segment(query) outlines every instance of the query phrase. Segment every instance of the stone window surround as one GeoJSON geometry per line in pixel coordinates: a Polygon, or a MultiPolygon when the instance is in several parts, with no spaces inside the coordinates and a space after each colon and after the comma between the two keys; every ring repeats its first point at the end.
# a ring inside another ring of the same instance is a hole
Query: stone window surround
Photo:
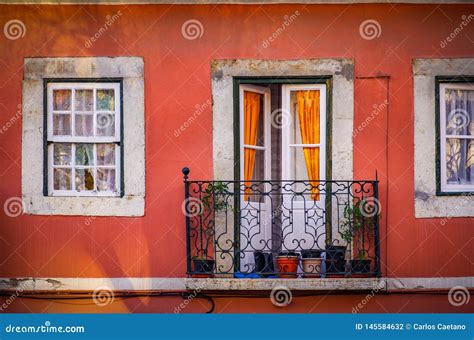
{"type": "Polygon", "coordinates": [[[414,103],[414,184],[415,194],[414,201],[416,218],[453,217],[474,217],[474,195],[461,195],[437,196],[436,191],[437,186],[436,169],[436,123],[435,76],[457,76],[474,74],[474,58],[448,58],[444,59],[413,59],[414,103]]]}
{"type": "Polygon", "coordinates": [[[352,139],[354,112],[354,61],[350,59],[338,58],[336,59],[311,59],[289,60],[254,60],[250,59],[230,60],[214,60],[211,66],[213,110],[213,156],[214,178],[218,180],[230,179],[234,178],[234,137],[233,78],[245,76],[249,77],[270,76],[276,77],[283,76],[288,78],[302,76],[332,76],[332,97],[338,99],[332,101],[332,154],[327,156],[332,158],[332,179],[353,180],[353,148],[352,139]]]}
{"type": "MultiPolygon", "coordinates": [[[[268,60],[236,59],[232,60],[214,60],[211,65],[213,116],[213,167],[215,180],[226,180],[233,179],[235,166],[234,153],[234,77],[287,77],[310,76],[308,77],[332,76],[332,97],[338,100],[332,100],[331,116],[332,130],[328,133],[332,134],[331,154],[326,156],[332,160],[331,174],[333,179],[353,180],[353,147],[352,140],[354,109],[354,63],[352,59],[312,59],[290,60],[268,60]]],[[[226,235],[229,239],[233,239],[234,229],[231,218],[230,224],[215,222],[216,234],[226,235]]],[[[217,259],[216,266],[229,266],[228,259],[217,259]]]]}
{"type": "Polygon", "coordinates": [[[144,63],[141,57],[63,57],[58,58],[25,58],[24,63],[23,98],[22,166],[22,197],[25,214],[42,215],[76,215],[99,216],[143,216],[145,203],[145,156],[144,101],[144,63]],[[57,197],[43,196],[43,172],[44,168],[43,129],[44,113],[43,102],[44,78],[61,79],[68,79],[85,78],[90,79],[113,78],[121,78],[123,82],[123,147],[134,152],[124,152],[124,197],[57,197]]]}

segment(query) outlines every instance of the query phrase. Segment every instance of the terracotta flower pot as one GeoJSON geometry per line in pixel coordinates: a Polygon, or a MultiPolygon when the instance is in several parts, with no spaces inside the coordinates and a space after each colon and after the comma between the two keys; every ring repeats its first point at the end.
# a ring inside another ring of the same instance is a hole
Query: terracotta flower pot
{"type": "Polygon", "coordinates": [[[297,276],[298,262],[298,256],[294,255],[284,255],[282,256],[278,256],[277,259],[278,270],[280,274],[279,273],[279,277],[284,278],[296,278],[297,276]]]}
{"type": "Polygon", "coordinates": [[[309,278],[312,277],[320,277],[321,273],[321,269],[322,259],[320,258],[303,258],[302,261],[304,276],[309,278]]]}

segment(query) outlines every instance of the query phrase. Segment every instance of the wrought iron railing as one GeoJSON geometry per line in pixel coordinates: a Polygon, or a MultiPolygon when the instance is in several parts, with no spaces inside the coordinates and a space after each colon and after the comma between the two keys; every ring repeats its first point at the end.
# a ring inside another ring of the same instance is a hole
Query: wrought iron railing
{"type": "Polygon", "coordinates": [[[269,277],[367,277],[380,275],[379,222],[378,181],[232,181],[189,181],[189,168],[184,168],[185,200],[182,207],[186,220],[187,274],[198,277],[235,277],[240,278],[269,277]]]}

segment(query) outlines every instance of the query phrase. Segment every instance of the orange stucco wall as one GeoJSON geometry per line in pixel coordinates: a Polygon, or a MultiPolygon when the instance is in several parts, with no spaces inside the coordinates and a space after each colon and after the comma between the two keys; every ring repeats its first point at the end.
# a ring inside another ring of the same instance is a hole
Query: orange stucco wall
{"type": "MultiPolygon", "coordinates": [[[[204,105],[211,97],[210,64],[213,59],[255,58],[260,59],[285,59],[342,57],[355,59],[355,124],[361,124],[377,105],[389,98],[390,104],[369,126],[355,136],[354,165],[356,178],[374,178],[376,168],[381,184],[382,212],[382,269],[386,276],[413,277],[474,276],[474,223],[472,219],[456,218],[447,220],[414,218],[413,152],[413,102],[412,59],[422,57],[474,57],[474,22],[470,23],[453,41],[443,48],[439,44],[460,24],[463,16],[474,12],[474,5],[386,5],[217,5],[186,6],[170,5],[117,6],[0,6],[0,26],[13,19],[19,19],[25,24],[26,32],[23,38],[10,40],[0,33],[0,125],[5,126],[16,113],[22,101],[23,58],[39,56],[144,56],[145,65],[146,149],[146,215],[141,218],[98,218],[23,215],[14,219],[0,213],[0,277],[183,277],[185,270],[184,216],[181,212],[183,193],[181,167],[191,167],[191,178],[212,178],[212,110],[208,108],[176,138],[175,132],[196,111],[196,105],[204,105]],[[378,39],[364,40],[359,33],[360,23],[368,19],[378,20],[382,30],[378,39]],[[186,40],[181,33],[182,24],[189,19],[199,20],[204,28],[202,38],[186,40]],[[282,24],[285,15],[292,15],[296,10],[301,14],[266,49],[261,44],[282,24]],[[106,16],[119,12],[123,14],[89,48],[86,43],[106,22],[106,16]],[[382,75],[390,78],[364,79],[382,75]]],[[[21,197],[21,120],[0,133],[0,201],[2,205],[10,197],[21,197]]]]}

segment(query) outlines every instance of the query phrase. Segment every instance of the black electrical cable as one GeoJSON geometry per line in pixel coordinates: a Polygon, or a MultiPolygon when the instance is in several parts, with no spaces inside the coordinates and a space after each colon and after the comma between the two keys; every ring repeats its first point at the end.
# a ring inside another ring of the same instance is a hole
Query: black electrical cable
{"type": "MultiPolygon", "coordinates": [[[[269,292],[263,292],[250,294],[246,291],[238,293],[216,292],[206,294],[202,293],[184,292],[157,292],[139,293],[127,292],[114,294],[114,299],[124,300],[127,299],[141,297],[180,297],[184,299],[195,298],[201,298],[207,300],[210,304],[210,308],[204,313],[209,314],[215,312],[215,298],[265,298],[269,296],[269,292]]],[[[5,296],[19,298],[38,300],[47,300],[62,304],[77,305],[93,305],[93,303],[89,304],[85,303],[81,304],[76,304],[64,302],[64,300],[89,300],[93,298],[92,294],[77,292],[66,292],[67,296],[56,296],[50,293],[39,293],[26,294],[26,293],[15,295],[4,291],[0,291],[0,296],[5,296]]],[[[444,295],[448,293],[442,290],[424,291],[418,291],[399,291],[395,292],[385,291],[379,291],[376,295],[405,294],[421,294],[444,295]]],[[[320,296],[328,292],[299,292],[292,295],[295,297],[305,297],[320,296]]],[[[337,291],[336,295],[351,295],[355,292],[343,292],[337,291]]],[[[357,293],[360,294],[368,293],[366,291],[357,293]]]]}
{"type": "MultiPolygon", "coordinates": [[[[55,296],[55,294],[47,293],[40,294],[36,293],[28,294],[19,294],[17,295],[2,291],[0,292],[0,296],[9,297],[15,296],[15,298],[19,298],[37,300],[43,300],[54,301],[55,303],[71,305],[93,305],[96,303],[68,303],[61,300],[89,300],[93,298],[92,294],[72,292],[68,292],[66,296],[55,296]]],[[[210,307],[206,314],[210,314],[214,312],[215,308],[215,303],[212,297],[208,295],[200,293],[196,294],[190,293],[185,293],[171,292],[167,293],[163,292],[135,293],[125,292],[127,293],[114,294],[114,299],[121,300],[142,297],[181,297],[184,299],[188,299],[191,295],[194,298],[201,298],[210,302],[210,307]]]]}

